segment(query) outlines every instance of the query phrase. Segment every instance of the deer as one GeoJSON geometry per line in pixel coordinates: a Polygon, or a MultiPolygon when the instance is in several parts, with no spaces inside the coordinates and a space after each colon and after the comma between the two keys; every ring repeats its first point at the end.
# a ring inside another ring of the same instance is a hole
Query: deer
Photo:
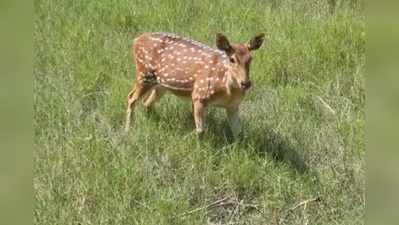
{"type": "Polygon", "coordinates": [[[132,47],[133,58],[135,62],[136,78],[132,89],[127,96],[127,107],[125,131],[128,132],[130,125],[131,115],[138,102],[142,100],[145,107],[150,110],[157,101],[167,92],[192,101],[196,133],[200,136],[205,132],[205,115],[208,107],[213,106],[225,108],[230,128],[234,136],[238,136],[241,132],[241,126],[239,116],[239,107],[245,95],[252,85],[249,77],[252,51],[259,49],[263,45],[265,34],[261,33],[256,35],[246,43],[232,44],[224,34],[216,33],[216,49],[194,40],[171,33],[161,32],[153,33],[143,33],[134,39],[132,47]]]}

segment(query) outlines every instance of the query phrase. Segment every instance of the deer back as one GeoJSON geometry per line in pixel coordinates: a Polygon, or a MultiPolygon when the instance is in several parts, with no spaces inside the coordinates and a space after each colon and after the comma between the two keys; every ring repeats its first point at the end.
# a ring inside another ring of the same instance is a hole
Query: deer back
{"type": "Polygon", "coordinates": [[[186,92],[191,95],[194,100],[197,99],[204,100],[222,94],[221,92],[225,91],[229,64],[229,59],[225,52],[215,49],[196,41],[168,33],[145,33],[135,39],[133,47],[138,75],[138,80],[145,80],[151,77],[155,80],[156,84],[175,91],[186,92]]]}

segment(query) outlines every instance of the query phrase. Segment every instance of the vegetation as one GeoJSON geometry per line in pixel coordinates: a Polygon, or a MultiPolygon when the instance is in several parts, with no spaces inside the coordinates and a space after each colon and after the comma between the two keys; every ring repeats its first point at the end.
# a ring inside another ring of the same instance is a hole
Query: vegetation
{"type": "Polygon", "coordinates": [[[153,0],[144,1],[110,0],[85,1],[35,0],[34,43],[34,109],[35,167],[33,184],[35,193],[34,224],[142,224],[149,225],[172,224],[363,224],[365,201],[365,158],[364,123],[365,87],[364,81],[365,51],[365,31],[364,6],[362,1],[342,1],[210,0],[197,1],[153,0]],[[132,40],[141,33],[149,31],[173,32],[214,46],[215,33],[223,32],[234,42],[245,42],[257,32],[267,33],[266,44],[254,54],[251,70],[251,78],[254,85],[242,106],[243,135],[240,139],[232,140],[224,111],[211,107],[207,116],[208,128],[203,140],[199,141],[195,135],[190,103],[170,95],[163,97],[152,113],[147,113],[142,106],[137,108],[131,132],[126,135],[123,131],[127,96],[135,76],[131,53],[132,40]],[[218,204],[210,205],[217,200],[225,200],[218,204]]]}

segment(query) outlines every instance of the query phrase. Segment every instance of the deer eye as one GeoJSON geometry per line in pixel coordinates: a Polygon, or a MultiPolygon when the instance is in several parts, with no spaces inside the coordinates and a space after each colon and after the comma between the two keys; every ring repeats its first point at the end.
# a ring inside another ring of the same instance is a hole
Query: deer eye
{"type": "Polygon", "coordinates": [[[237,61],[232,57],[230,57],[230,61],[231,63],[235,63],[237,61]]]}

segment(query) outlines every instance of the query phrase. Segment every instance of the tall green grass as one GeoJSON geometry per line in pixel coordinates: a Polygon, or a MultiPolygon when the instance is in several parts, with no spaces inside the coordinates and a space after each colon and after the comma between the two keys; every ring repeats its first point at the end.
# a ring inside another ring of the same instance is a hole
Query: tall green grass
{"type": "Polygon", "coordinates": [[[114,0],[80,1],[34,0],[36,17],[34,25],[34,88],[35,170],[34,175],[35,205],[34,216],[35,224],[217,224],[363,224],[365,202],[364,81],[365,49],[365,25],[362,1],[291,1],[261,0],[182,1],[162,0],[140,1],[114,0]],[[207,118],[207,131],[203,140],[198,141],[195,134],[190,104],[166,95],[150,115],[141,107],[137,108],[130,134],[125,135],[122,128],[125,116],[126,98],[135,76],[130,50],[133,39],[141,33],[150,31],[167,31],[186,36],[213,46],[216,32],[223,32],[234,42],[245,42],[256,33],[265,32],[267,36],[265,45],[255,53],[250,75],[254,85],[242,106],[243,137],[238,140],[231,140],[224,112],[215,108],[210,109],[207,118]],[[184,215],[183,214],[229,196],[230,205],[206,208],[184,215]],[[291,210],[297,203],[316,197],[321,199],[291,210]]]}

